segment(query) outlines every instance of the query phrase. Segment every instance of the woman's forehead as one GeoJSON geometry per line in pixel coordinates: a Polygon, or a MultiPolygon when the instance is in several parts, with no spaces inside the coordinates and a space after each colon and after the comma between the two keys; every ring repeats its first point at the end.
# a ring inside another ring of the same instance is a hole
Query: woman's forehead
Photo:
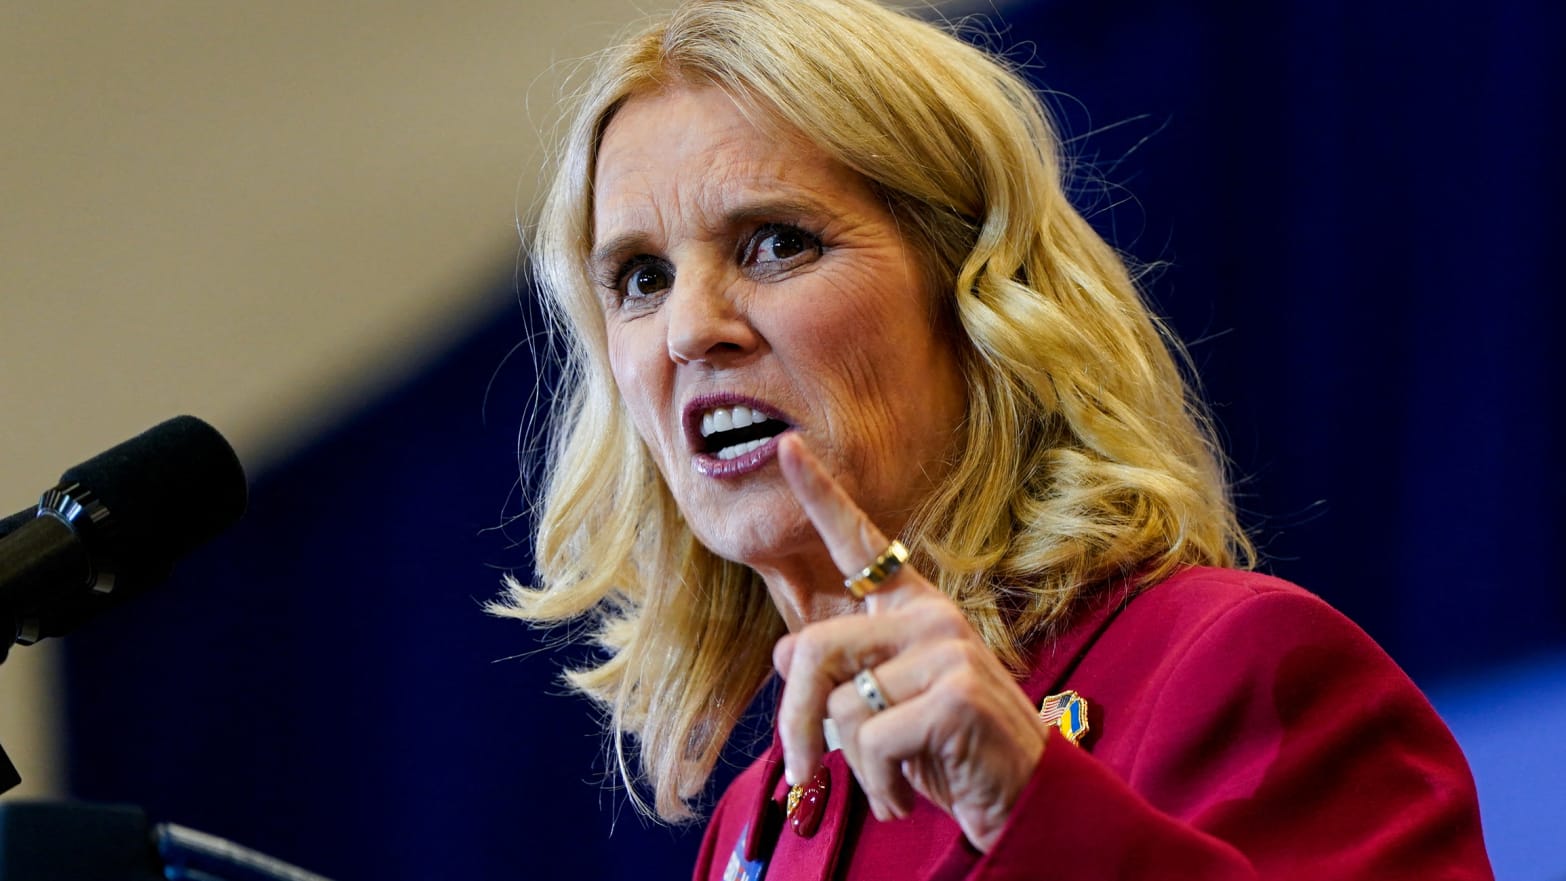
{"type": "Polygon", "coordinates": [[[621,104],[605,125],[596,150],[595,178],[601,187],[609,176],[653,168],[666,173],[671,167],[670,160],[692,159],[707,163],[710,172],[749,171],[754,178],[778,173],[780,166],[830,161],[824,151],[807,137],[770,115],[759,111],[713,86],[680,86],[634,96],[621,104]]]}
{"type": "Polygon", "coordinates": [[[635,98],[621,107],[607,127],[598,152],[594,196],[596,239],[611,233],[606,226],[680,222],[721,225],[750,213],[817,211],[866,197],[870,189],[860,176],[799,135],[791,135],[779,126],[760,126],[735,102],[716,88],[671,90],[635,98]]]}

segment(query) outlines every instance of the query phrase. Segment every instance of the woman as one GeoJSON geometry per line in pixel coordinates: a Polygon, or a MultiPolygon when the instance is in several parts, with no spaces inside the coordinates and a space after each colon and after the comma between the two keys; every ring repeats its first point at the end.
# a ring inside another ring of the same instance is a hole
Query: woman
{"type": "Polygon", "coordinates": [[[784,679],[774,744],[717,803],[696,878],[891,877],[1487,877],[1472,783],[1457,747],[1413,685],[1358,629],[1299,588],[1234,568],[1250,561],[1209,428],[1171,353],[1180,351],[1145,307],[1124,264],[1067,202],[1055,137],[1034,94],[995,60],[928,25],[857,0],[691,2],[605,56],[583,96],[537,231],[535,272],[569,339],[571,372],[538,533],[539,588],[513,586],[507,612],[536,623],[591,618],[605,656],[569,680],[604,706],[628,791],[645,781],[661,818],[687,818],[733,725],[774,670],[784,679]]]}

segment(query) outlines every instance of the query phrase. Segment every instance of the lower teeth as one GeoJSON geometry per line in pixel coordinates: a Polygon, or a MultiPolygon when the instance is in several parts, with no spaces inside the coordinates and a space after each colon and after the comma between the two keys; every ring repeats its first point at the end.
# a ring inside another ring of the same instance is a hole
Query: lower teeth
{"type": "Polygon", "coordinates": [[[731,460],[761,447],[769,439],[757,439],[740,444],[723,448],[716,455],[721,460],[731,460]]]}

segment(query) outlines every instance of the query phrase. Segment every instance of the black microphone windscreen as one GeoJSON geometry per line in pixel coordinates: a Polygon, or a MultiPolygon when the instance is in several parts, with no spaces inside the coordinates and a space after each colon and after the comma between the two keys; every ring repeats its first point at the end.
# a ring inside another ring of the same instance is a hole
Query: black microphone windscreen
{"type": "Polygon", "coordinates": [[[34,505],[5,518],[0,520],[0,540],[36,517],[38,508],[34,505]]]}
{"type": "Polygon", "coordinates": [[[170,419],[64,472],[60,485],[78,484],[93,494],[110,513],[103,540],[107,542],[119,576],[136,580],[162,578],[174,561],[233,525],[242,515],[247,505],[247,486],[243,468],[234,450],[215,428],[187,414],[170,419]]]}

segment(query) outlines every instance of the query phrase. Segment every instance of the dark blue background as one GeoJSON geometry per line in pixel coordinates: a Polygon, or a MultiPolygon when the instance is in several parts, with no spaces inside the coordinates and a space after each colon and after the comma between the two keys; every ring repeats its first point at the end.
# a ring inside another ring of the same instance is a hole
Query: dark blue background
{"type": "MultiPolygon", "coordinates": [[[[1159,267],[1147,284],[1192,350],[1240,477],[1241,506],[1272,571],[1312,588],[1359,622],[1429,687],[1566,647],[1566,593],[1556,560],[1563,523],[1561,301],[1557,270],[1563,178],[1561,6],[1530,3],[1294,3],[1042,3],[1011,11],[999,39],[1049,89],[1074,153],[1097,167],[1102,182],[1078,181],[1079,204],[1122,249],[1159,267]]],[[[523,627],[480,614],[505,568],[528,572],[526,523],[495,528],[516,513],[517,431],[536,392],[530,356],[506,357],[529,331],[508,285],[498,285],[495,319],[396,393],[363,403],[317,443],[255,480],[245,525],[184,564],[171,585],[69,639],[70,782],[77,798],[144,803],[155,815],[233,838],[345,881],[349,879],[686,877],[698,835],[645,826],[601,780],[606,767],[592,709],[557,685],[559,654],[523,627]]]]}

